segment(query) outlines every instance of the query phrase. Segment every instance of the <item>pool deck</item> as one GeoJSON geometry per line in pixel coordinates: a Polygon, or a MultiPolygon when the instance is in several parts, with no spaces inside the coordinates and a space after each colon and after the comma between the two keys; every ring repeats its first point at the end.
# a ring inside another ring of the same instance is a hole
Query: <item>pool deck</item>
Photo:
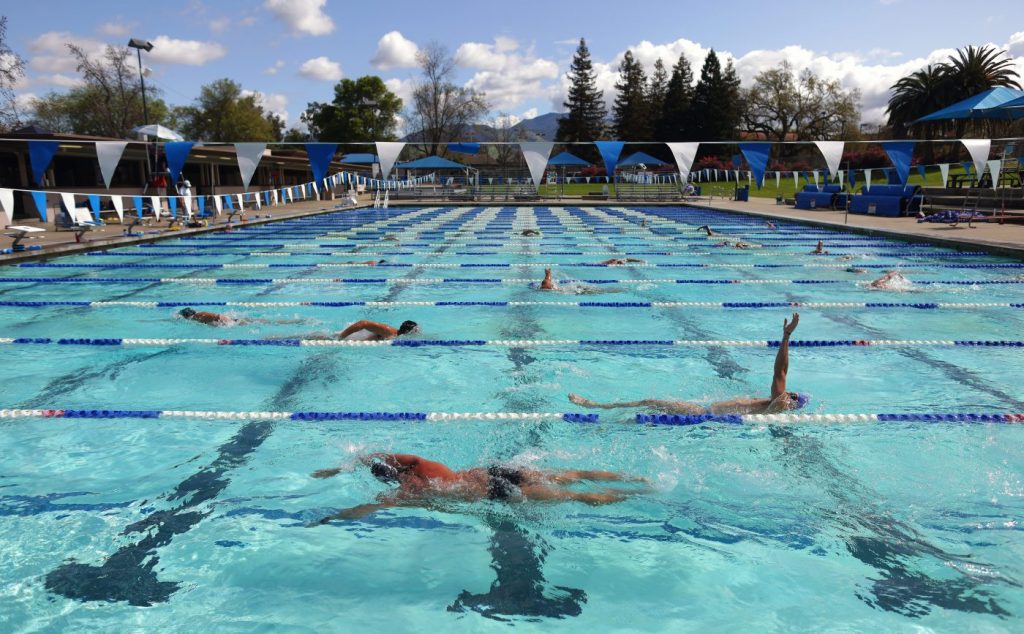
{"type": "MultiPolygon", "coordinates": [[[[797,210],[787,205],[777,205],[774,200],[753,198],[748,202],[738,202],[722,198],[703,198],[684,202],[657,203],[645,201],[593,200],[564,198],[528,202],[512,201],[495,201],[457,202],[437,200],[411,201],[406,204],[457,206],[648,206],[652,207],[685,205],[741,213],[771,219],[785,219],[813,224],[834,229],[873,234],[914,241],[925,241],[960,250],[982,250],[1003,256],[1024,259],[1024,224],[975,223],[973,229],[964,224],[954,227],[939,223],[917,223],[916,218],[892,218],[851,214],[846,218],[843,211],[823,210],[797,210]]],[[[22,241],[27,245],[40,245],[42,249],[0,255],[0,264],[17,262],[150,242],[190,235],[228,230],[226,222],[220,219],[211,226],[191,229],[169,230],[165,225],[139,228],[146,234],[136,237],[122,236],[125,225],[109,224],[86,233],[79,244],[75,242],[73,231],[54,231],[53,225],[36,220],[19,220],[12,224],[41,227],[47,231],[39,237],[22,241]],[[148,233],[158,228],[160,233],[148,233]]],[[[259,217],[242,223],[235,221],[232,227],[264,224],[284,219],[335,212],[339,210],[340,200],[297,202],[262,210],[259,215],[271,214],[272,218],[259,217]]],[[[14,240],[3,235],[0,239],[0,248],[7,248],[14,240]]],[[[359,205],[348,209],[364,208],[370,204],[369,199],[359,205]]]]}

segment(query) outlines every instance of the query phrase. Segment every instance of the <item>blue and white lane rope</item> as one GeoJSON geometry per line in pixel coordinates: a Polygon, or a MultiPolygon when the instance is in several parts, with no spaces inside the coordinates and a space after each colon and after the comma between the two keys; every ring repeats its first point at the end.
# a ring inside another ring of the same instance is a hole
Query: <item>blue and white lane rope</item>
{"type": "MultiPolygon", "coordinates": [[[[297,412],[277,411],[147,410],[93,409],[54,409],[0,409],[0,419],[44,418],[129,419],[186,418],[212,420],[250,420],[257,419],[307,421],[343,420],[362,421],[421,421],[444,422],[471,421],[505,421],[512,422],[560,420],[577,423],[596,423],[600,421],[599,414],[591,413],[446,412],[348,412],[314,411],[297,412]]],[[[638,424],[681,426],[720,423],[740,425],[785,424],[814,423],[818,424],[925,423],[1024,424],[1024,413],[954,413],[936,412],[932,413],[830,414],[801,414],[797,413],[701,415],[637,414],[635,419],[638,424]]]]}
{"type": "MultiPolygon", "coordinates": [[[[477,347],[486,346],[509,347],[554,347],[563,346],[602,347],[642,346],[683,347],[712,347],[716,346],[770,348],[780,346],[777,340],[631,340],[623,339],[590,340],[564,339],[497,340],[471,339],[433,340],[423,339],[397,339],[377,341],[357,341],[326,339],[294,339],[164,338],[96,338],[0,337],[0,345],[52,345],[75,346],[168,346],[191,345],[295,347],[477,347]]],[[[997,347],[1015,348],[1024,347],[1024,341],[1008,340],[791,340],[789,347],[997,347]]]]}
{"type": "Polygon", "coordinates": [[[269,308],[315,307],[337,308],[354,307],[386,308],[397,307],[465,307],[469,306],[498,307],[528,306],[584,308],[689,308],[770,309],[778,308],[839,309],[861,308],[866,309],[917,309],[922,310],[1024,308],[1024,303],[1012,303],[998,302],[976,303],[924,302],[917,303],[875,302],[609,302],[587,301],[277,301],[209,301],[205,300],[187,301],[89,301],[1,300],[0,307],[33,308],[56,307],[99,308],[112,307],[158,308],[207,307],[269,308]]]}
{"type": "Polygon", "coordinates": [[[563,420],[568,422],[597,423],[600,415],[585,413],[525,413],[503,412],[316,412],[246,411],[149,410],[87,409],[0,409],[0,419],[21,418],[78,418],[101,419],[126,418],[159,418],[174,417],[228,420],[268,419],[306,421],[339,420],[382,421],[458,421],[462,420],[499,421],[524,421],[563,420]]]}
{"type": "MultiPolygon", "coordinates": [[[[119,283],[161,284],[234,285],[329,284],[385,284],[404,285],[457,284],[503,284],[523,286],[530,282],[519,278],[313,278],[223,278],[189,277],[167,278],[119,277],[110,278],[63,277],[0,277],[0,283],[19,284],[86,284],[119,283]]],[[[857,286],[857,282],[850,280],[787,279],[686,279],[664,278],[629,279],[574,279],[565,278],[555,280],[560,284],[584,283],[589,284],[688,284],[727,285],[731,284],[754,285],[833,285],[838,284],[857,286]]],[[[946,285],[967,286],[1024,284],[1024,278],[1007,278],[983,280],[915,280],[914,285],[946,285]]]]}
{"type": "Polygon", "coordinates": [[[86,256],[101,257],[165,258],[172,257],[305,257],[317,256],[347,258],[368,256],[372,257],[425,256],[453,255],[473,257],[519,255],[539,256],[556,255],[576,255],[612,257],[659,256],[734,256],[755,257],[804,256],[815,258],[825,258],[839,256],[864,257],[923,257],[934,259],[965,257],[986,257],[992,255],[984,252],[919,253],[900,251],[844,252],[832,252],[828,254],[813,254],[802,252],[769,251],[758,249],[742,249],[736,250],[721,248],[714,251],[696,251],[686,250],[664,251],[525,251],[481,251],[473,252],[457,251],[439,254],[433,251],[406,251],[402,250],[313,252],[304,253],[277,251],[229,252],[224,251],[208,252],[187,250],[156,253],[98,251],[87,252],[86,256]]]}
{"type": "Polygon", "coordinates": [[[434,263],[377,263],[373,264],[348,262],[280,263],[200,263],[193,264],[167,263],[45,263],[28,262],[16,265],[20,268],[101,269],[254,269],[281,268],[424,268],[616,268],[723,268],[728,269],[797,268],[846,269],[851,268],[898,269],[1024,269],[1024,263],[956,264],[944,264],[930,265],[922,263],[798,263],[776,264],[734,263],[660,263],[632,262],[625,265],[612,265],[597,263],[434,263]]]}

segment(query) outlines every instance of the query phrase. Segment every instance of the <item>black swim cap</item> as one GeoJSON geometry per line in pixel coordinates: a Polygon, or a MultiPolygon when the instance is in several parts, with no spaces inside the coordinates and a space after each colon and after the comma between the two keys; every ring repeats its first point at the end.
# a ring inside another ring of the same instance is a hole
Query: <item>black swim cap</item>
{"type": "Polygon", "coordinates": [[[184,318],[189,318],[197,313],[195,310],[189,307],[183,309],[179,311],[179,315],[184,318]]]}
{"type": "Polygon", "coordinates": [[[382,462],[375,462],[371,464],[370,468],[372,475],[382,482],[390,483],[398,481],[399,471],[397,468],[389,464],[382,462]]]}
{"type": "Polygon", "coordinates": [[[409,320],[403,322],[400,326],[398,330],[398,335],[404,335],[414,331],[418,329],[418,325],[416,322],[409,320]]]}

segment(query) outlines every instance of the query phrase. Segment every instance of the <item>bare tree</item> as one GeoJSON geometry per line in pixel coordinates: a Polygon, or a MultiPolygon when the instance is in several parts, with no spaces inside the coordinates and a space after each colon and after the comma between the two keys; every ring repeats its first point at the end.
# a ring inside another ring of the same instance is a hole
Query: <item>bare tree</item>
{"type": "Polygon", "coordinates": [[[129,130],[142,123],[142,89],[137,74],[137,69],[129,65],[129,52],[127,47],[107,46],[102,57],[96,60],[91,59],[80,46],[68,43],[67,47],[78,63],[77,69],[89,90],[89,108],[98,119],[98,123],[107,136],[118,137],[125,135],[129,130]]]}
{"type": "Polygon", "coordinates": [[[0,16],[0,130],[7,130],[18,126],[21,121],[15,97],[14,87],[24,75],[25,61],[8,46],[6,37],[7,25],[7,16],[0,16]]]}
{"type": "Polygon", "coordinates": [[[856,131],[860,114],[858,108],[859,92],[855,90],[845,91],[838,81],[819,78],[808,69],[797,75],[792,65],[786,60],[778,66],[761,72],[755,77],[753,86],[744,93],[744,120],[748,130],[760,132],[770,139],[784,141],[792,135],[799,140],[826,139],[841,139],[856,131]]]}
{"type": "Polygon", "coordinates": [[[501,112],[490,122],[493,130],[493,141],[498,143],[492,146],[493,155],[499,168],[503,174],[513,165],[518,165],[521,158],[521,151],[516,143],[526,139],[523,131],[512,123],[512,117],[507,113],[501,112]]]}
{"type": "Polygon", "coordinates": [[[417,58],[423,77],[414,88],[409,126],[413,132],[414,140],[421,142],[428,154],[437,155],[441,145],[450,141],[459,140],[468,126],[478,121],[489,108],[485,95],[471,88],[460,87],[452,83],[456,68],[454,59],[445,47],[437,43],[430,43],[419,51],[417,58]]]}

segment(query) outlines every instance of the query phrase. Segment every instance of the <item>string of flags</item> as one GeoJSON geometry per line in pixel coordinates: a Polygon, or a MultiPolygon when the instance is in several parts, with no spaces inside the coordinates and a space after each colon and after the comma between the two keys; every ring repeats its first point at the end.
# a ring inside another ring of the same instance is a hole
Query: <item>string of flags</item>
{"type": "MultiPolygon", "coordinates": [[[[87,197],[89,211],[98,219],[103,198],[109,198],[119,218],[123,218],[127,198],[141,216],[144,204],[160,210],[167,209],[175,218],[180,204],[186,215],[206,214],[208,201],[212,200],[216,213],[243,207],[245,203],[270,206],[293,201],[321,197],[321,192],[343,185],[362,185],[372,190],[410,189],[424,182],[436,182],[436,174],[399,180],[388,179],[406,142],[375,142],[382,179],[345,171],[327,175],[339,144],[314,142],[304,144],[313,177],[312,181],[299,185],[248,192],[249,186],[262,158],[267,154],[267,142],[242,142],[233,144],[245,193],[202,196],[129,196],[98,194],[81,194],[0,188],[0,206],[9,223],[13,221],[14,191],[27,191],[41,218],[46,221],[47,194],[59,194],[62,204],[71,211],[77,195],[87,197]]],[[[691,169],[701,144],[697,142],[672,142],[666,144],[676,163],[676,173],[630,171],[619,173],[619,181],[646,184],[728,181],[763,186],[773,142],[736,142],[749,170],[739,170],[740,156],[734,157],[734,169],[691,169]]],[[[884,168],[840,169],[845,141],[814,141],[814,145],[825,160],[826,170],[774,170],[776,188],[781,185],[783,175],[791,175],[798,189],[800,177],[818,186],[819,180],[849,182],[852,189],[857,183],[857,172],[861,173],[865,188],[869,191],[874,173],[881,173],[891,182],[906,183],[909,177],[915,141],[879,141],[893,166],[884,168]]],[[[616,169],[625,141],[594,141],[606,171],[606,176],[544,176],[554,141],[518,142],[534,186],[546,183],[611,183],[616,181],[616,169]]],[[[1002,161],[988,159],[991,148],[990,139],[961,139],[972,160],[962,163],[966,175],[974,174],[979,180],[987,169],[994,189],[998,184],[1002,161]]],[[[130,141],[96,141],[94,146],[105,186],[109,189],[115,171],[130,141]]],[[[38,185],[62,143],[57,140],[27,140],[32,176],[38,185]]],[[[178,181],[188,156],[196,144],[187,140],[162,143],[172,184],[178,181]]],[[[945,184],[948,180],[951,163],[916,165],[917,172],[923,178],[928,168],[937,167],[945,184]]],[[[487,184],[521,184],[524,179],[487,177],[487,184]]]]}

